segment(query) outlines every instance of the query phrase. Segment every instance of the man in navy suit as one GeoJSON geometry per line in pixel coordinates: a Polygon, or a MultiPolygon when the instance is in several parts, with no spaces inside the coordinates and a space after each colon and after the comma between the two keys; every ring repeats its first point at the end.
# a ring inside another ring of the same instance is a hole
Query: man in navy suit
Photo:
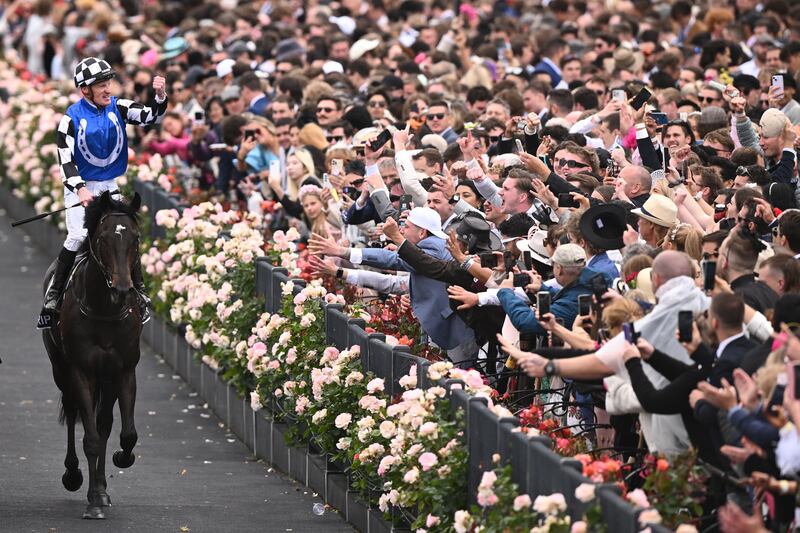
{"type": "MultiPolygon", "coordinates": [[[[309,242],[309,249],[312,254],[332,256],[348,259],[351,263],[386,269],[410,272],[409,287],[412,309],[426,334],[438,346],[446,351],[453,362],[468,367],[476,357],[478,351],[474,331],[465,324],[449,305],[446,283],[417,274],[413,268],[400,257],[398,252],[384,249],[360,249],[341,246],[334,240],[313,234],[309,242]]],[[[399,244],[399,250],[408,242],[416,245],[426,253],[438,259],[453,260],[446,248],[446,234],[441,231],[441,220],[437,212],[427,207],[418,207],[411,210],[401,231],[405,240],[399,244]]]]}
{"type": "Polygon", "coordinates": [[[241,76],[238,83],[240,87],[242,100],[248,107],[248,111],[259,116],[264,116],[267,108],[270,102],[266,95],[263,91],[260,78],[253,71],[245,73],[241,76]]]}
{"type": "Polygon", "coordinates": [[[569,46],[566,41],[560,38],[555,38],[545,44],[541,52],[541,61],[534,66],[535,71],[540,71],[545,72],[550,75],[552,88],[556,88],[562,81],[562,73],[559,64],[561,60],[569,51],[569,46]]]}
{"type": "Polygon", "coordinates": [[[732,374],[734,369],[740,367],[746,354],[755,348],[757,344],[745,336],[742,325],[744,320],[744,303],[741,296],[731,293],[721,293],[713,297],[709,310],[710,325],[718,340],[718,346],[716,352],[716,358],[709,381],[713,385],[719,387],[723,378],[733,384],[732,374]]]}

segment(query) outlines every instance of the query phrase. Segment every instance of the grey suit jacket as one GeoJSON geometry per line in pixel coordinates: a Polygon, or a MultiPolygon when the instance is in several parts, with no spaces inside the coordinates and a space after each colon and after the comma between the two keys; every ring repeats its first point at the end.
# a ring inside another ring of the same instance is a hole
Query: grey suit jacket
{"type": "MultiPolygon", "coordinates": [[[[474,331],[466,325],[450,307],[445,283],[417,274],[411,266],[399,257],[399,253],[388,250],[367,248],[362,250],[362,263],[369,266],[409,272],[409,289],[413,311],[427,335],[440,347],[446,350],[454,348],[474,338],[474,331]]],[[[431,236],[419,242],[417,246],[428,254],[439,259],[451,260],[452,256],[447,250],[443,239],[431,236]]]]}

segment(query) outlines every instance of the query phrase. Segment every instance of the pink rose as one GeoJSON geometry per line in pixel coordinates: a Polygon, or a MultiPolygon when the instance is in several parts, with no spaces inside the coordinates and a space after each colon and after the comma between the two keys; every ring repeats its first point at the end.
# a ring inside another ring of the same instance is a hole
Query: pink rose
{"type": "Polygon", "coordinates": [[[423,472],[429,470],[438,463],[438,459],[437,459],[436,455],[430,452],[426,452],[421,454],[419,458],[419,462],[422,467],[423,472]]]}
{"type": "Polygon", "coordinates": [[[434,515],[428,514],[426,518],[426,527],[430,528],[440,523],[440,519],[434,515]]]}
{"type": "Polygon", "coordinates": [[[532,503],[529,495],[525,494],[517,496],[514,500],[513,505],[514,510],[518,511],[529,508],[532,503]]]}

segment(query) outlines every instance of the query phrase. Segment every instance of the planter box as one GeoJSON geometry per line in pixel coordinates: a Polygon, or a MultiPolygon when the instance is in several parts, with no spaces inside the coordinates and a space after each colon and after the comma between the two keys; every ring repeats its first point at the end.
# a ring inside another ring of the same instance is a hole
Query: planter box
{"type": "Polygon", "coordinates": [[[272,419],[270,414],[264,411],[255,413],[255,454],[257,458],[263,460],[272,465],[272,419]]]}
{"type": "MultiPolygon", "coordinates": [[[[237,392],[233,387],[229,385],[228,390],[229,418],[228,424],[231,430],[239,439],[244,441],[244,420],[245,404],[243,399],[239,397],[237,392]]],[[[249,411],[249,404],[247,407],[249,411]]]]}
{"type": "Polygon", "coordinates": [[[165,331],[165,325],[163,321],[160,317],[153,317],[152,321],[154,322],[153,335],[151,346],[154,351],[158,354],[165,357],[168,355],[163,352],[164,345],[163,342],[165,331]]]}
{"type": "Polygon", "coordinates": [[[303,446],[293,447],[288,447],[289,455],[289,471],[287,472],[291,477],[307,486],[308,484],[307,474],[308,472],[308,446],[303,446]]]}
{"type": "Polygon", "coordinates": [[[247,400],[244,410],[244,442],[249,450],[254,454],[256,449],[256,418],[260,415],[251,408],[247,400]]]}
{"type": "Polygon", "coordinates": [[[202,388],[202,367],[206,366],[199,359],[199,354],[197,350],[189,346],[186,352],[186,362],[188,369],[188,382],[190,386],[202,396],[204,397],[204,392],[202,388]]]}
{"type": "Polygon", "coordinates": [[[320,495],[324,501],[325,497],[327,467],[328,465],[327,456],[322,454],[309,453],[307,457],[307,486],[320,495]]]}
{"type": "Polygon", "coordinates": [[[186,341],[181,338],[178,341],[175,357],[174,367],[177,374],[180,375],[183,380],[188,382],[189,371],[187,358],[190,347],[186,341]]]}
{"type": "Polygon", "coordinates": [[[360,531],[365,532],[369,531],[369,517],[370,509],[368,504],[361,499],[357,492],[353,491],[348,491],[346,497],[347,502],[346,515],[347,521],[360,531]]]}
{"type": "Polygon", "coordinates": [[[400,531],[397,529],[393,529],[391,524],[384,520],[382,512],[377,508],[371,508],[369,511],[369,533],[390,533],[393,531],[400,531]]]}
{"type": "Polygon", "coordinates": [[[196,362],[195,364],[199,365],[201,374],[201,381],[200,394],[211,410],[216,413],[218,411],[217,406],[217,389],[216,385],[217,381],[217,372],[207,365],[201,362],[196,362]]]}
{"type": "Polygon", "coordinates": [[[348,485],[348,477],[344,474],[332,473],[327,475],[326,492],[325,490],[326,502],[333,507],[339,510],[342,516],[346,517],[348,485]]]}
{"type": "MultiPolygon", "coordinates": [[[[284,473],[288,473],[290,468],[289,449],[287,445],[285,436],[289,429],[285,423],[273,422],[272,427],[272,462],[273,466],[284,473]]],[[[343,507],[339,509],[345,509],[343,507]]]]}
{"type": "Polygon", "coordinates": [[[216,381],[214,385],[215,391],[215,403],[213,407],[214,414],[227,425],[229,420],[228,411],[228,407],[227,392],[228,386],[222,376],[222,372],[218,372],[216,381]]]}

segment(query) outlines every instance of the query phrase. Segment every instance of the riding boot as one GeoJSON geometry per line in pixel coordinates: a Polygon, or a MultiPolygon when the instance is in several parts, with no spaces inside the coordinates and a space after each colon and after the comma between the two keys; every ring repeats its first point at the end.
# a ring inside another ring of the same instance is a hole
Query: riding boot
{"type": "Polygon", "coordinates": [[[141,260],[135,261],[131,277],[133,285],[138,297],[142,325],[151,319],[150,307],[151,301],[147,294],[143,278],[141,267],[141,260]]]}
{"type": "Polygon", "coordinates": [[[37,324],[37,329],[48,329],[53,327],[57,323],[58,317],[58,304],[69,276],[76,256],[76,252],[62,248],[56,261],[55,268],[50,284],[46,293],[42,310],[40,313],[37,324]]]}

